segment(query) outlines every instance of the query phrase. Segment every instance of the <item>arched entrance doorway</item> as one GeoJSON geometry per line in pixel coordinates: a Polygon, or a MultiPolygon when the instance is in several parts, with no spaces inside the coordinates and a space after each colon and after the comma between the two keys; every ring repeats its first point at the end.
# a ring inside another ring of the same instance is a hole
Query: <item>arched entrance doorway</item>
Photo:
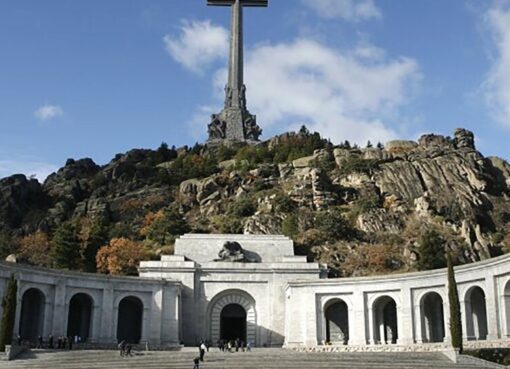
{"type": "Polygon", "coordinates": [[[213,343],[221,338],[228,339],[232,339],[245,337],[244,341],[249,342],[253,345],[258,345],[256,333],[257,331],[257,319],[254,299],[246,292],[239,290],[227,290],[214,297],[208,307],[209,325],[209,337],[213,343]]]}
{"type": "Polygon", "coordinates": [[[126,342],[135,344],[140,342],[142,331],[143,309],[143,302],[138,298],[133,296],[129,296],[122,299],[119,304],[118,308],[117,331],[117,338],[118,342],[125,340],[126,342]]]}
{"type": "Polygon", "coordinates": [[[423,297],[421,302],[422,332],[422,338],[423,342],[443,342],[445,335],[443,301],[440,295],[434,292],[430,292],[423,297]]]}
{"type": "Polygon", "coordinates": [[[335,300],[327,305],[325,311],[326,333],[326,342],[330,343],[334,343],[347,344],[349,339],[349,333],[348,310],[347,304],[342,300],[335,300]]]}
{"type": "Polygon", "coordinates": [[[229,304],[222,309],[220,317],[220,338],[224,340],[231,340],[240,339],[246,342],[246,312],[244,308],[240,305],[236,304],[229,304]]]}
{"type": "Polygon", "coordinates": [[[481,288],[477,286],[467,291],[465,301],[467,335],[468,339],[475,340],[485,340],[487,337],[488,331],[486,307],[485,294],[481,288]]]}
{"type": "Polygon", "coordinates": [[[85,342],[89,338],[92,314],[93,304],[92,298],[88,295],[83,293],[77,293],[71,299],[69,305],[68,319],[67,336],[74,337],[76,336],[80,338],[81,342],[85,342]]]}
{"type": "Polygon", "coordinates": [[[396,302],[389,296],[384,296],[379,298],[375,301],[373,306],[374,322],[374,342],[380,344],[396,344],[398,339],[397,318],[396,302]]]}
{"type": "Polygon", "coordinates": [[[43,292],[35,288],[30,288],[23,294],[21,308],[19,333],[22,339],[36,342],[37,338],[44,335],[45,296],[44,296],[43,292]]]}

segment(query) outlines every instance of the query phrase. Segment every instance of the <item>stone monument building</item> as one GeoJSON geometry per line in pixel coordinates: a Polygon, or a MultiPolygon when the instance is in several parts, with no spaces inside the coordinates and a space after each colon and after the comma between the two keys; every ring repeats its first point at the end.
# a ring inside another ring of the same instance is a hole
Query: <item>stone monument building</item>
{"type": "MultiPolygon", "coordinates": [[[[140,264],[140,277],[117,277],[46,269],[5,262],[0,263],[0,295],[4,294],[9,277],[14,274],[19,286],[14,335],[19,334],[23,340],[35,342],[38,336],[79,336],[87,344],[112,347],[121,340],[145,344],[152,348],[166,348],[181,344],[193,346],[203,339],[214,341],[239,338],[256,346],[274,346],[306,350],[387,351],[439,351],[449,348],[447,277],[446,269],[423,272],[372,277],[324,279],[325,266],[307,262],[304,257],[293,255],[293,241],[283,236],[255,235],[214,235],[188,234],[176,240],[175,255],[162,256],[160,261],[147,261],[140,264]]],[[[510,334],[510,254],[455,268],[460,301],[465,347],[508,347],[510,334]]]]}

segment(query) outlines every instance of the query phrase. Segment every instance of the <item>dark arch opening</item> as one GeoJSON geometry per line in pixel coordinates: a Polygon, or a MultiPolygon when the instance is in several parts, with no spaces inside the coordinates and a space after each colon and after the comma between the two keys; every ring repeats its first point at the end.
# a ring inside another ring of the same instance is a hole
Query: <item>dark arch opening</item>
{"type": "Polygon", "coordinates": [[[79,337],[81,342],[87,341],[90,333],[90,328],[92,316],[93,303],[91,298],[89,295],[82,293],[78,293],[71,298],[69,306],[67,335],[71,337],[79,337]]]}
{"type": "Polygon", "coordinates": [[[393,344],[397,343],[398,337],[397,311],[396,307],[396,303],[390,296],[385,296],[378,299],[374,304],[374,312],[375,316],[374,323],[374,337],[377,342],[381,344],[393,344]]]}
{"type": "Polygon", "coordinates": [[[468,339],[481,340],[486,340],[488,333],[488,327],[486,307],[485,294],[481,287],[474,287],[468,292],[466,301],[467,329],[467,333],[468,339]]]}
{"type": "Polygon", "coordinates": [[[23,295],[22,300],[20,322],[19,334],[23,340],[28,340],[32,342],[36,342],[38,336],[43,336],[45,305],[45,296],[39,289],[33,288],[29,288],[23,295]]]}
{"type": "Polygon", "coordinates": [[[422,301],[422,313],[424,320],[424,331],[422,332],[424,341],[429,342],[443,342],[445,335],[444,317],[443,306],[443,301],[441,297],[438,293],[433,292],[426,294],[422,301]]]}
{"type": "Polygon", "coordinates": [[[247,316],[246,311],[241,305],[235,304],[229,304],[222,309],[220,316],[220,338],[224,340],[233,340],[238,339],[242,340],[246,343],[246,336],[247,316]]]}
{"type": "Polygon", "coordinates": [[[326,342],[335,342],[345,344],[347,344],[349,337],[349,333],[348,310],[346,303],[340,300],[335,302],[327,307],[325,312],[326,326],[326,342]]]}
{"type": "Polygon", "coordinates": [[[120,301],[118,311],[117,334],[117,338],[118,342],[125,341],[128,343],[136,344],[140,342],[142,331],[143,307],[143,302],[138,298],[133,296],[129,296],[124,298],[120,301]]]}

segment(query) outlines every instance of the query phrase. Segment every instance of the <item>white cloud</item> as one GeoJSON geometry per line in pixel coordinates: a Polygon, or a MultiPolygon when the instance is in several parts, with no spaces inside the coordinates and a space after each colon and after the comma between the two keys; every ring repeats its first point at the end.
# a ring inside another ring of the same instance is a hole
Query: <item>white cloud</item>
{"type": "Polygon", "coordinates": [[[490,9],[486,15],[486,21],[488,26],[492,33],[492,38],[495,44],[497,54],[487,78],[484,83],[484,89],[486,94],[486,98],[492,113],[498,121],[510,127],[510,6],[505,6],[500,3],[499,5],[490,9]]]}
{"type": "Polygon", "coordinates": [[[53,105],[45,104],[37,109],[34,113],[34,116],[38,119],[44,121],[52,120],[53,119],[62,116],[64,113],[63,109],[59,106],[57,105],[53,105]]]}
{"type": "Polygon", "coordinates": [[[344,20],[356,22],[365,20],[382,18],[382,13],[380,10],[375,4],[373,0],[302,0],[302,3],[317,13],[321,17],[328,19],[332,19],[339,18],[344,20]]]}
{"type": "MultiPolygon", "coordinates": [[[[399,109],[408,102],[415,86],[420,79],[419,66],[413,59],[401,58],[389,61],[385,59],[383,50],[365,45],[366,49],[377,50],[378,52],[364,53],[360,58],[358,48],[346,53],[309,39],[301,39],[290,43],[282,43],[274,45],[259,45],[247,53],[246,68],[246,79],[249,110],[258,115],[258,122],[265,131],[265,138],[269,138],[268,131],[274,133],[296,128],[303,124],[336,142],[347,140],[363,144],[369,139],[373,141],[385,141],[398,137],[400,133],[399,109]]],[[[215,95],[220,103],[227,72],[223,69],[214,74],[215,95]]]]}
{"type": "Polygon", "coordinates": [[[215,60],[225,58],[228,54],[228,48],[229,32],[223,27],[214,25],[209,21],[183,21],[179,35],[165,35],[163,39],[166,50],[173,59],[188,69],[196,73],[202,72],[203,68],[215,60]]]}
{"type": "Polygon", "coordinates": [[[16,158],[14,159],[0,159],[0,178],[2,178],[16,174],[25,174],[27,177],[34,176],[41,182],[45,180],[48,175],[54,172],[58,169],[58,166],[48,163],[43,162],[33,158],[16,158]]]}

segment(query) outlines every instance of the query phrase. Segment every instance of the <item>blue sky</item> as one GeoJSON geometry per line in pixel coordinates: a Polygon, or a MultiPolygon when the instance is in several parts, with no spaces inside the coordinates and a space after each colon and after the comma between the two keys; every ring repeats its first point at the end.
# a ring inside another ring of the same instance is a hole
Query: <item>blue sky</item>
{"type": "MultiPolygon", "coordinates": [[[[263,139],[304,124],[337,142],[347,139],[362,145],[369,139],[375,142],[399,138],[417,139],[422,133],[452,134],[455,128],[464,127],[474,131],[479,149],[485,156],[494,155],[510,158],[510,1],[480,0],[269,0],[270,8],[247,9],[245,13],[246,71],[248,106],[264,130],[263,139]]],[[[36,174],[40,179],[64,164],[67,158],[90,157],[99,164],[106,164],[115,154],[134,148],[157,148],[162,141],[178,146],[205,141],[208,116],[221,110],[228,41],[229,12],[227,8],[205,6],[206,0],[97,0],[77,1],[55,0],[1,0],[0,8],[0,177],[15,173],[36,174]]]]}

